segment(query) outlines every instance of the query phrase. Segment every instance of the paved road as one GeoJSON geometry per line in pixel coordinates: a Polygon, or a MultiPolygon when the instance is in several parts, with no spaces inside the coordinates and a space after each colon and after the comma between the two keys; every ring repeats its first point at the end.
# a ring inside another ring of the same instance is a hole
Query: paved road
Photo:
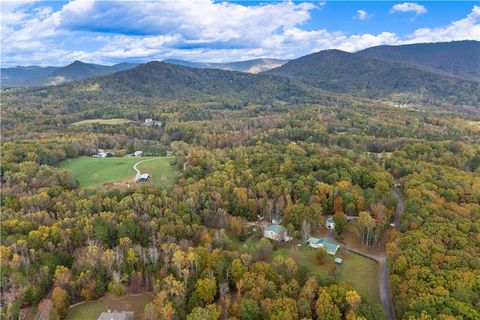
{"type": "MultiPolygon", "coordinates": [[[[374,255],[366,253],[345,245],[339,244],[348,251],[377,262],[379,266],[378,274],[379,292],[380,299],[385,311],[387,320],[395,320],[395,316],[393,308],[391,289],[389,284],[388,261],[388,257],[385,255],[374,255]]],[[[391,192],[397,200],[397,204],[394,219],[394,225],[395,229],[399,230],[400,220],[401,216],[404,210],[404,203],[403,198],[397,189],[392,189],[391,192]]],[[[330,240],[336,242],[333,238],[333,231],[329,231],[326,237],[330,240]]]]}

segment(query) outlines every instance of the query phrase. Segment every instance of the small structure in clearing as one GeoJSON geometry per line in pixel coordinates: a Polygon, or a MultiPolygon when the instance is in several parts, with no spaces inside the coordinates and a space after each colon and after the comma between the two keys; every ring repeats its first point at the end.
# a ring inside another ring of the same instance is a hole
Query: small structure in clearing
{"type": "Polygon", "coordinates": [[[326,250],[328,254],[335,255],[338,250],[340,247],[340,245],[323,238],[319,238],[311,237],[307,240],[307,244],[311,247],[316,248],[322,248],[326,250]]]}
{"type": "Polygon", "coordinates": [[[162,127],[162,121],[154,120],[152,118],[149,118],[145,119],[145,124],[151,126],[162,127]]]}
{"type": "Polygon", "coordinates": [[[146,173],[142,174],[141,174],[137,177],[136,182],[137,183],[143,183],[148,181],[150,177],[150,174],[146,173]]]}
{"type": "Polygon", "coordinates": [[[141,157],[143,153],[142,151],[135,151],[132,155],[132,156],[137,157],[141,157]]]}
{"type": "Polygon", "coordinates": [[[335,258],[335,260],[334,260],[336,264],[340,264],[339,265],[343,263],[343,259],[339,258],[335,258]]]}
{"type": "Polygon", "coordinates": [[[96,152],[97,153],[92,156],[95,158],[105,158],[109,156],[113,156],[114,154],[114,153],[110,151],[106,151],[102,149],[97,149],[96,152]]]}
{"type": "Polygon", "coordinates": [[[102,312],[99,317],[98,320],[133,320],[134,318],[134,312],[130,311],[111,311],[110,309],[106,312],[102,312]]]}
{"type": "Polygon", "coordinates": [[[264,229],[263,236],[267,238],[276,241],[289,241],[291,238],[288,236],[286,228],[278,224],[270,224],[264,229]]]}
{"type": "Polygon", "coordinates": [[[326,228],[330,230],[334,230],[335,228],[335,224],[334,220],[332,216],[331,215],[328,219],[327,217],[326,224],[326,228]]]}

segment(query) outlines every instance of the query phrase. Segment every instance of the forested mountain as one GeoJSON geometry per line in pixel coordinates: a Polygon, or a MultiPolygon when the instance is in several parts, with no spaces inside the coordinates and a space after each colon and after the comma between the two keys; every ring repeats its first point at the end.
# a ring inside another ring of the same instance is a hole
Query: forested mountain
{"type": "Polygon", "coordinates": [[[267,75],[259,75],[215,69],[204,69],[192,68],[160,62],[151,62],[132,69],[112,74],[68,83],[62,85],[24,89],[13,89],[5,93],[5,100],[7,104],[13,103],[19,105],[32,106],[43,100],[43,105],[52,105],[72,111],[87,110],[93,108],[97,109],[101,106],[125,104],[135,104],[139,101],[151,101],[171,101],[175,100],[184,101],[213,101],[239,103],[284,100],[307,99],[310,95],[307,88],[300,84],[293,83],[289,78],[267,75]]]}
{"type": "Polygon", "coordinates": [[[310,86],[336,92],[371,98],[384,98],[402,95],[419,97],[431,102],[444,100],[452,103],[478,105],[480,101],[480,83],[471,81],[462,80],[449,76],[441,75],[420,67],[408,64],[388,61],[371,58],[338,50],[325,50],[293,60],[278,68],[273,69],[262,74],[285,76],[298,80],[310,86]]]}
{"type": "Polygon", "coordinates": [[[428,67],[441,72],[446,73],[470,80],[480,80],[480,41],[466,40],[464,41],[459,41],[436,43],[426,43],[392,46],[385,45],[368,48],[358,52],[356,54],[368,57],[391,61],[405,62],[421,66],[428,67]]]}
{"type": "Polygon", "coordinates": [[[192,62],[183,60],[171,59],[163,60],[163,62],[191,67],[200,68],[206,68],[221,69],[225,70],[246,72],[253,73],[257,73],[279,67],[289,61],[287,60],[278,59],[270,58],[260,58],[256,59],[242,61],[222,63],[198,62],[192,62]]]}
{"type": "Polygon", "coordinates": [[[2,87],[17,87],[32,86],[53,85],[76,80],[80,80],[101,75],[107,74],[130,69],[138,66],[138,64],[132,63],[122,63],[109,66],[96,64],[86,63],[77,60],[72,63],[64,67],[35,67],[37,66],[27,67],[2,68],[2,87]]]}
{"type": "Polygon", "coordinates": [[[62,67],[56,67],[50,66],[46,67],[34,66],[16,66],[18,67],[5,68],[1,68],[0,72],[1,74],[1,87],[17,87],[34,85],[35,83],[39,83],[41,79],[51,74],[62,67]]]}

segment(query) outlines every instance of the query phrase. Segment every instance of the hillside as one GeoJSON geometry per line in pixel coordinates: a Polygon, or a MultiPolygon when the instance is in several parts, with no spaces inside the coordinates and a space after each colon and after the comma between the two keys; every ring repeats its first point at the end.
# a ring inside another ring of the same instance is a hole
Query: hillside
{"type": "Polygon", "coordinates": [[[76,80],[80,80],[92,77],[130,69],[138,66],[138,64],[132,63],[122,63],[110,66],[104,65],[85,63],[77,60],[67,66],[61,67],[40,67],[36,66],[26,67],[2,68],[2,87],[23,87],[32,86],[53,85],[76,80]]]}
{"type": "Polygon", "coordinates": [[[478,94],[480,87],[479,83],[463,80],[449,76],[442,75],[414,65],[376,59],[337,50],[325,50],[302,57],[291,61],[282,66],[263,73],[272,75],[285,76],[301,81],[310,86],[336,92],[371,98],[390,98],[399,94],[430,103],[437,103],[441,101],[456,104],[478,105],[480,98],[478,94]]]}
{"type": "Polygon", "coordinates": [[[233,62],[221,63],[199,62],[192,62],[183,60],[171,59],[163,60],[163,62],[190,67],[199,68],[208,68],[253,73],[257,73],[269,70],[280,66],[289,61],[285,60],[270,58],[259,58],[250,60],[233,62]]]}
{"type": "Polygon", "coordinates": [[[16,87],[36,85],[41,84],[41,81],[43,78],[48,76],[60,68],[61,67],[54,67],[50,66],[46,67],[34,66],[16,66],[18,67],[5,68],[1,68],[1,87],[16,87]]]}
{"type": "Polygon", "coordinates": [[[368,48],[357,53],[362,56],[392,61],[404,62],[426,67],[462,78],[472,80],[480,80],[480,41],[456,41],[445,43],[430,43],[414,44],[395,46],[379,46],[368,48]]]}
{"type": "Polygon", "coordinates": [[[35,88],[7,90],[4,94],[6,105],[36,106],[37,104],[55,106],[60,109],[68,109],[68,112],[77,112],[83,110],[98,111],[99,107],[114,106],[115,110],[120,104],[138,105],[140,100],[142,106],[160,101],[183,101],[240,103],[255,102],[267,102],[271,103],[277,100],[291,101],[297,99],[304,99],[310,96],[309,90],[301,84],[297,84],[287,78],[268,75],[259,75],[214,69],[202,69],[192,68],[160,62],[152,62],[138,66],[133,69],[83,80],[66,83],[61,85],[35,88]]]}

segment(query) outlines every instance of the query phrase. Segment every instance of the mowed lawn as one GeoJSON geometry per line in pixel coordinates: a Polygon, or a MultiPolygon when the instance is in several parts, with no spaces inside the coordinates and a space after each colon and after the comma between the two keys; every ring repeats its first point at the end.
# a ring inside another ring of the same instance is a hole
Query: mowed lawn
{"type": "Polygon", "coordinates": [[[149,160],[141,163],[136,167],[143,173],[147,173],[151,174],[151,182],[158,186],[171,186],[178,177],[180,173],[175,166],[170,165],[170,161],[174,160],[176,158],[173,156],[166,156],[168,157],[155,158],[155,160],[149,160]]]}
{"type": "Polygon", "coordinates": [[[60,167],[71,171],[74,177],[79,183],[81,187],[90,187],[101,186],[108,183],[119,183],[135,177],[136,173],[133,168],[134,164],[140,161],[149,160],[137,166],[142,173],[146,172],[152,174],[152,182],[158,185],[170,185],[175,177],[179,174],[175,167],[168,163],[175,157],[109,157],[105,158],[83,157],[72,159],[68,159],[60,163],[60,167]]]}
{"type": "Polygon", "coordinates": [[[112,125],[116,125],[121,124],[128,123],[132,122],[132,120],[119,118],[115,118],[113,119],[91,119],[79,121],[71,124],[71,125],[75,126],[88,125],[95,124],[112,125]]]}
{"type": "Polygon", "coordinates": [[[100,299],[87,302],[80,304],[69,309],[66,320],[97,320],[101,313],[107,311],[108,309],[122,311],[133,311],[136,320],[144,320],[144,311],[145,305],[152,301],[152,294],[148,293],[144,294],[134,295],[126,295],[118,297],[110,294],[106,295],[100,299]]]}
{"type": "Polygon", "coordinates": [[[314,275],[324,279],[332,278],[339,282],[344,282],[353,286],[362,296],[365,300],[374,303],[380,303],[377,284],[378,266],[376,262],[350,252],[340,249],[335,256],[327,255],[326,261],[320,265],[316,257],[316,249],[303,245],[300,247],[293,246],[289,247],[280,247],[274,251],[274,255],[280,255],[293,258],[299,264],[304,264],[309,267],[314,275]],[[343,259],[343,264],[339,265],[333,261],[338,257],[343,259]]]}

